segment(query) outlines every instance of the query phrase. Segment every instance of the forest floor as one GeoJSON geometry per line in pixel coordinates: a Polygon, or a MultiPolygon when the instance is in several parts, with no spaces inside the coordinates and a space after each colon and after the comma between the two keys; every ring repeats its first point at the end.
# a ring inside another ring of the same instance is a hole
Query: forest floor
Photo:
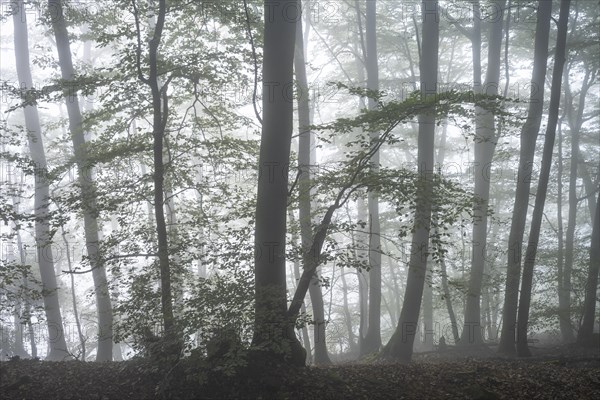
{"type": "Polygon", "coordinates": [[[262,399],[510,399],[600,399],[600,350],[553,347],[554,348],[532,348],[533,357],[517,359],[500,358],[494,352],[465,354],[449,349],[443,352],[417,353],[410,365],[374,362],[348,363],[325,367],[312,367],[286,370],[280,369],[268,374],[252,371],[243,376],[228,377],[214,375],[201,377],[190,365],[178,367],[169,374],[178,378],[165,385],[165,373],[147,360],[140,359],[123,362],[97,363],[71,361],[65,362],[48,362],[29,360],[14,360],[0,363],[0,400],[17,399],[84,399],[88,400],[169,398],[174,399],[216,399],[237,398],[262,399]]]}

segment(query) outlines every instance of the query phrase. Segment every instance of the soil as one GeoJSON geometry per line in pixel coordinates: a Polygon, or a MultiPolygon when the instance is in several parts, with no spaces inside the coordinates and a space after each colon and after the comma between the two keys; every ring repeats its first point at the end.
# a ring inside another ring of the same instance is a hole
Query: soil
{"type": "Polygon", "coordinates": [[[166,398],[173,399],[464,399],[600,399],[600,355],[598,349],[578,349],[570,347],[532,348],[533,357],[519,359],[498,357],[491,349],[466,354],[451,347],[442,352],[437,351],[416,354],[411,365],[376,361],[347,363],[324,367],[287,368],[207,367],[207,363],[192,358],[183,360],[168,369],[146,359],[135,359],[125,362],[87,363],[78,361],[50,362],[35,360],[13,360],[0,363],[0,400],[19,399],[84,399],[89,400],[166,398]]]}

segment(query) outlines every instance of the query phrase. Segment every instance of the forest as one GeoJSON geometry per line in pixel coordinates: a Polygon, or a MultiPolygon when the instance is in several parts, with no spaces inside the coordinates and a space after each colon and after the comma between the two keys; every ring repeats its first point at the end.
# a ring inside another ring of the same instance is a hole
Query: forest
{"type": "Polygon", "coordinates": [[[13,0],[0,2],[0,398],[5,399],[221,399],[225,398],[388,399],[430,399],[600,398],[600,3],[596,0],[13,0]]]}

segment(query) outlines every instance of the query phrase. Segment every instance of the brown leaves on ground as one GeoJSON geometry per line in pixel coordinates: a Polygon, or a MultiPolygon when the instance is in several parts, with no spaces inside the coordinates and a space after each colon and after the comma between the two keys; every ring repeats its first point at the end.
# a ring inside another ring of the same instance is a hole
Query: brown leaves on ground
{"type": "Polygon", "coordinates": [[[365,364],[361,363],[294,369],[278,369],[267,373],[259,371],[246,371],[234,377],[203,376],[201,385],[200,372],[193,373],[193,366],[179,366],[165,373],[148,361],[138,360],[117,363],[47,362],[25,360],[0,362],[0,398],[4,400],[15,399],[47,400],[56,399],[150,399],[154,398],[199,399],[245,398],[254,399],[496,399],[600,399],[600,356],[592,353],[584,357],[551,357],[515,360],[497,358],[448,360],[438,357],[417,356],[417,361],[409,365],[386,363],[365,364]]]}

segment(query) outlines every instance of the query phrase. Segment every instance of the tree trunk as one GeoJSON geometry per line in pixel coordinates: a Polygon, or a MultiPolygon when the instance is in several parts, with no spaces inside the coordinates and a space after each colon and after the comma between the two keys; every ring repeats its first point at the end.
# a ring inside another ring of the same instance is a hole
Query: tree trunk
{"type": "MultiPolygon", "coordinates": [[[[474,181],[474,193],[477,198],[473,206],[473,223],[472,232],[473,242],[471,268],[466,303],[464,325],[460,345],[477,345],[483,343],[480,306],[487,242],[487,231],[488,219],[487,212],[489,201],[491,165],[497,141],[494,123],[494,113],[477,107],[476,112],[476,134],[474,140],[474,161],[473,165],[474,181]]],[[[478,87],[478,78],[480,81],[481,71],[474,71],[474,92],[492,95],[498,95],[498,84],[500,76],[500,61],[502,38],[503,18],[506,0],[500,0],[493,3],[492,8],[498,12],[497,16],[491,17],[489,32],[488,61],[484,88],[478,87]]],[[[473,46],[479,46],[479,54],[481,45],[481,35],[474,32],[473,46]]]]}
{"type": "MultiPolygon", "coordinates": [[[[298,153],[299,173],[298,185],[299,189],[299,214],[303,255],[303,264],[306,268],[312,241],[311,180],[312,176],[311,166],[313,163],[311,159],[311,151],[312,133],[310,129],[311,121],[310,116],[309,93],[304,54],[304,46],[302,30],[302,21],[299,17],[296,23],[295,52],[294,64],[297,83],[297,91],[299,130],[299,149],[298,153]]],[[[332,364],[327,352],[326,335],[326,326],[323,297],[320,283],[318,277],[321,268],[318,268],[312,277],[309,289],[314,319],[314,364],[319,365],[325,365],[332,364]]]]}
{"type": "MultiPolygon", "coordinates": [[[[175,320],[173,309],[171,269],[169,254],[169,242],[165,210],[165,179],[164,150],[165,130],[168,119],[168,104],[167,87],[168,81],[162,85],[158,62],[159,58],[158,49],[161,43],[166,16],[166,0],[159,0],[156,15],[156,21],[152,18],[150,22],[152,36],[148,44],[148,77],[143,76],[141,61],[142,48],[138,44],[137,51],[137,59],[138,79],[149,87],[151,91],[151,101],[153,114],[152,123],[153,149],[153,161],[154,171],[153,176],[154,188],[153,192],[156,232],[158,244],[157,251],[160,275],[161,306],[163,323],[164,337],[173,347],[171,353],[179,353],[179,336],[176,331],[175,320]]],[[[135,2],[133,2],[135,23],[138,35],[140,33],[140,16],[135,2]]]]}
{"type": "MultiPolygon", "coordinates": [[[[15,341],[13,354],[23,358],[29,357],[24,347],[24,333],[25,325],[29,320],[29,311],[30,307],[28,299],[28,294],[27,290],[28,282],[27,273],[22,274],[21,288],[16,288],[22,295],[15,299],[15,308],[13,314],[13,318],[15,333],[15,341]]],[[[9,242],[6,251],[7,258],[6,259],[8,266],[12,263],[27,265],[26,257],[19,228],[14,222],[12,228],[15,232],[15,236],[17,241],[16,246],[9,242]],[[19,256],[17,260],[17,252],[19,256]]],[[[12,196],[12,205],[15,213],[20,213],[20,198],[15,192],[12,196]]],[[[8,186],[12,185],[12,175],[8,173],[8,186]]],[[[2,146],[2,153],[5,151],[4,146],[2,146]]]]}
{"type": "MultiPolygon", "coordinates": [[[[564,163],[563,152],[562,121],[559,121],[558,128],[558,156],[557,179],[557,252],[557,291],[559,303],[558,316],[561,335],[563,338],[565,336],[564,332],[570,329],[562,321],[562,308],[564,301],[563,279],[564,271],[564,230],[562,209],[563,205],[563,184],[562,180],[563,172],[563,161],[564,163]]],[[[565,105],[568,106],[565,98],[565,105]]]]}
{"type": "Polygon", "coordinates": [[[541,168],[532,218],[527,248],[524,261],[521,294],[519,301],[517,331],[517,355],[522,357],[531,355],[527,343],[527,333],[534,267],[546,197],[552,162],[552,157],[559,111],[562,74],[566,56],[566,46],[567,28],[570,0],[561,0],[558,27],[558,32],[553,71],[550,104],[541,168]]]}
{"type": "Polygon", "coordinates": [[[453,307],[450,289],[449,289],[447,269],[446,262],[442,253],[440,262],[441,272],[441,279],[443,294],[448,314],[450,321],[453,338],[455,344],[459,344],[460,336],[458,331],[458,327],[455,314],[453,307]]]}
{"type": "Polygon", "coordinates": [[[433,304],[433,290],[430,282],[426,280],[423,293],[423,322],[423,351],[432,351],[434,344],[434,335],[433,304]]]}
{"type": "Polygon", "coordinates": [[[577,341],[580,345],[589,346],[598,346],[597,340],[594,340],[593,332],[594,328],[595,308],[597,299],[598,279],[600,268],[600,191],[597,200],[591,240],[589,268],[588,271],[583,311],[583,321],[578,333],[577,341]]]}
{"type": "MultiPolygon", "coordinates": [[[[25,123],[29,149],[32,160],[36,167],[35,172],[34,212],[35,216],[35,236],[37,255],[42,285],[42,291],[49,341],[49,351],[46,360],[59,361],[70,358],[67,348],[57,290],[57,282],[54,270],[54,260],[51,239],[51,232],[49,210],[49,186],[47,164],[43,143],[41,126],[36,105],[29,104],[24,107],[25,123]]],[[[18,1],[13,16],[15,55],[17,73],[20,87],[26,90],[33,90],[33,84],[30,66],[26,14],[23,1],[18,1]]]]}
{"type": "Polygon", "coordinates": [[[63,223],[61,225],[61,235],[65,248],[65,253],[67,265],[70,277],[71,293],[71,298],[75,322],[81,349],[81,353],[78,359],[82,361],[86,361],[86,342],[87,338],[84,336],[80,319],[77,301],[75,278],[75,276],[72,265],[71,253],[63,223]]]}
{"type": "MultiPolygon", "coordinates": [[[[458,344],[460,339],[455,313],[453,308],[451,292],[450,291],[448,281],[447,266],[445,260],[445,256],[443,251],[439,251],[439,256],[442,291],[448,314],[454,343],[458,344]]],[[[439,147],[436,159],[436,164],[441,168],[444,163],[446,150],[447,130],[447,119],[443,125],[442,134],[440,140],[439,147]]],[[[435,236],[439,238],[441,235],[439,230],[439,226],[436,222],[435,236]]],[[[445,328],[442,334],[443,336],[445,333],[445,328]]],[[[441,242],[437,244],[441,246],[441,242]]]]}
{"type": "MultiPolygon", "coordinates": [[[[307,353],[306,360],[307,364],[312,364],[312,354],[311,349],[312,349],[307,325],[303,324],[301,332],[302,332],[302,339],[303,345],[307,353]]],[[[292,274],[296,283],[300,280],[300,261],[296,259],[293,264],[293,272],[292,274]]],[[[299,239],[296,230],[292,230],[292,243],[297,246],[299,239]]],[[[294,225],[294,215],[292,210],[288,208],[288,217],[290,221],[290,225],[294,225]]],[[[303,301],[301,308],[301,314],[306,314],[306,307],[303,301]]],[[[297,288],[297,285],[293,285],[294,292],[297,288]]]]}
{"type": "MultiPolygon", "coordinates": [[[[368,355],[367,347],[365,343],[365,338],[367,334],[368,326],[368,302],[369,280],[368,272],[362,269],[356,271],[359,288],[359,305],[360,313],[359,336],[359,352],[360,356],[368,355]]],[[[359,232],[356,246],[356,258],[361,262],[368,259],[368,251],[366,249],[367,240],[366,236],[363,232],[359,232]]],[[[357,200],[357,204],[358,220],[366,223],[367,217],[366,205],[363,198],[360,196],[357,200]]]]}
{"type": "Polygon", "coordinates": [[[565,79],[565,96],[567,113],[567,119],[571,133],[571,158],[570,163],[568,196],[569,208],[567,226],[564,244],[564,261],[562,272],[559,277],[559,309],[558,313],[560,329],[563,342],[567,343],[571,343],[575,341],[575,337],[571,320],[571,278],[573,266],[574,254],[574,244],[578,201],[577,196],[578,156],[579,152],[579,134],[583,121],[583,113],[587,92],[590,86],[590,73],[588,69],[584,77],[579,95],[578,107],[574,116],[573,96],[570,87],[568,73],[565,79]]]}
{"type": "Polygon", "coordinates": [[[286,271],[285,267],[286,217],[288,194],[288,173],[293,122],[293,65],[296,24],[294,9],[299,12],[295,0],[285,0],[278,3],[265,3],[264,10],[265,16],[263,74],[263,113],[262,130],[259,159],[259,173],[255,222],[255,316],[253,346],[264,348],[268,355],[280,359],[288,358],[292,363],[304,365],[305,357],[295,357],[295,351],[300,345],[286,317],[286,271]]]}
{"type": "MultiPolygon", "coordinates": [[[[417,330],[419,313],[426,274],[432,206],[430,201],[433,187],[435,120],[434,112],[419,114],[418,153],[418,166],[419,180],[415,216],[414,232],[411,249],[408,274],[404,301],[398,325],[392,337],[383,352],[383,357],[398,359],[403,362],[409,362],[412,358],[414,338],[417,330]]],[[[422,56],[420,62],[420,78],[421,100],[426,101],[437,94],[438,53],[439,37],[439,12],[437,0],[423,0],[421,4],[423,25],[422,26],[422,56]]]]}
{"type": "Polygon", "coordinates": [[[352,322],[352,314],[350,311],[348,299],[348,287],[347,283],[346,276],[347,271],[341,271],[341,275],[343,295],[343,300],[344,320],[348,334],[349,351],[354,358],[358,353],[358,345],[356,339],[356,335],[354,334],[352,322]]]}
{"type": "MultiPolygon", "coordinates": [[[[381,286],[381,254],[379,208],[379,198],[378,193],[369,190],[368,195],[369,229],[369,305],[367,334],[364,340],[364,350],[367,354],[379,351],[381,344],[381,286]]],[[[366,18],[365,22],[366,42],[366,56],[367,90],[379,90],[378,64],[376,28],[376,0],[368,0],[366,4],[366,18]]],[[[371,173],[376,174],[379,170],[379,150],[372,156],[370,167],[371,173]]],[[[377,107],[377,103],[373,98],[368,99],[368,109],[374,111],[377,107]]],[[[380,135],[374,131],[371,135],[372,144],[377,143],[380,135]]]]}
{"type": "Polygon", "coordinates": [[[515,336],[519,285],[521,269],[521,251],[526,220],[535,146],[543,112],[544,84],[547,65],[548,47],[552,1],[539,0],[538,7],[534,51],[534,60],[529,107],[526,121],[521,132],[519,162],[516,191],[508,245],[507,273],[503,311],[503,321],[500,342],[498,352],[506,354],[515,355],[515,336]]]}
{"type": "MultiPolygon", "coordinates": [[[[63,89],[69,120],[69,126],[78,172],[78,180],[81,191],[86,248],[90,263],[94,284],[98,317],[98,340],[97,361],[112,361],[113,318],[112,307],[108,287],[105,268],[99,254],[98,221],[97,223],[98,211],[96,207],[96,190],[92,174],[92,168],[89,164],[83,129],[83,122],[77,92],[73,93],[75,86],[69,84],[63,89]]],[[[51,21],[55,36],[58,53],[62,79],[66,82],[72,82],[75,77],[66,22],[60,0],[49,0],[48,6],[52,13],[51,21]]]]}
{"type": "Polygon", "coordinates": [[[25,325],[22,321],[21,316],[22,308],[22,304],[18,300],[14,307],[13,315],[14,333],[14,344],[12,354],[21,358],[28,358],[29,356],[24,347],[23,334],[25,325]]]}

